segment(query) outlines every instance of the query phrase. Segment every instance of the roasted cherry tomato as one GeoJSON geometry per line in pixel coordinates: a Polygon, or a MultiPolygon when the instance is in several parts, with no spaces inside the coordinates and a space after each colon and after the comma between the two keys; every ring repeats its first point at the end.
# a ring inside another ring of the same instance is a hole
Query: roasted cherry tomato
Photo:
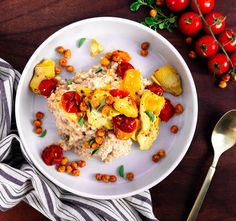
{"type": "Polygon", "coordinates": [[[230,57],[231,60],[233,64],[234,68],[236,68],[236,52],[233,52],[230,57]]]}
{"type": "Polygon", "coordinates": [[[175,110],[169,99],[165,99],[165,103],[163,109],[161,111],[159,116],[161,120],[166,122],[169,121],[170,118],[174,115],[175,111],[175,110]]]}
{"type": "Polygon", "coordinates": [[[218,40],[227,52],[234,52],[232,51],[236,50],[236,32],[234,30],[230,29],[226,30],[225,30],[219,35],[218,40]]]}
{"type": "Polygon", "coordinates": [[[147,86],[146,85],[146,89],[147,89],[156,94],[157,95],[162,96],[164,92],[163,88],[159,85],[155,83],[152,84],[147,86]]]}
{"type": "Polygon", "coordinates": [[[118,97],[123,98],[128,96],[129,94],[130,93],[126,90],[114,89],[112,89],[108,92],[114,97],[118,97]]]}
{"type": "Polygon", "coordinates": [[[49,165],[53,165],[58,164],[60,163],[63,157],[63,149],[58,145],[53,144],[49,146],[44,149],[42,153],[42,158],[45,163],[45,164],[49,165]]]}
{"type": "Polygon", "coordinates": [[[126,71],[130,69],[134,69],[134,68],[131,64],[127,62],[121,61],[121,62],[118,66],[117,71],[119,76],[123,79],[126,71]]]}
{"type": "MultiPolygon", "coordinates": [[[[214,9],[215,1],[216,0],[197,0],[197,2],[202,13],[202,14],[206,14],[210,12],[214,9]]],[[[191,0],[190,3],[192,10],[198,13],[198,10],[196,5],[194,1],[195,0],[191,0]]]]}
{"type": "Polygon", "coordinates": [[[79,110],[79,105],[81,101],[81,98],[79,94],[75,91],[67,91],[69,92],[65,92],[62,96],[61,101],[63,107],[66,112],[71,113],[77,113],[79,110]]]}
{"type": "Polygon", "coordinates": [[[196,34],[201,29],[202,25],[202,20],[198,13],[191,12],[187,12],[181,15],[183,16],[180,17],[178,22],[180,31],[184,34],[188,36],[190,36],[196,34]]]}
{"type": "Polygon", "coordinates": [[[166,4],[168,8],[172,11],[181,11],[187,7],[189,0],[166,0],[166,4]]]}
{"type": "MultiPolygon", "coordinates": [[[[222,32],[224,30],[226,23],[225,21],[226,17],[220,13],[216,12],[212,12],[208,14],[207,14],[205,18],[206,22],[207,22],[211,29],[214,34],[218,34],[222,32]]],[[[210,34],[210,32],[208,28],[204,22],[203,27],[204,31],[209,34],[210,34]]]]}
{"type": "Polygon", "coordinates": [[[129,133],[133,132],[136,128],[137,126],[136,118],[127,117],[123,115],[119,115],[114,117],[113,118],[113,124],[119,129],[123,131],[124,132],[129,133]]]}
{"type": "Polygon", "coordinates": [[[210,71],[211,72],[217,75],[223,74],[224,73],[228,71],[230,66],[230,62],[227,59],[226,55],[222,53],[219,53],[215,55],[208,60],[208,68],[210,71]]]}
{"type": "Polygon", "coordinates": [[[211,35],[207,35],[200,38],[200,39],[196,41],[195,45],[195,49],[199,56],[200,55],[202,57],[210,57],[217,53],[218,49],[218,45],[215,40],[211,35]]]}
{"type": "Polygon", "coordinates": [[[57,80],[53,78],[51,79],[46,79],[41,81],[39,85],[39,90],[41,95],[48,97],[50,96],[52,92],[56,89],[57,84],[57,80]]]}

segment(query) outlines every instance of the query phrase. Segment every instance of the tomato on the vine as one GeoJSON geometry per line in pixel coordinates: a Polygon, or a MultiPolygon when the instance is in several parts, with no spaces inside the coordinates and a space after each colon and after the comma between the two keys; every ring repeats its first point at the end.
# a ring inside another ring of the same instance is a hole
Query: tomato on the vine
{"type": "MultiPolygon", "coordinates": [[[[222,32],[224,29],[226,24],[225,19],[226,17],[220,13],[216,12],[212,12],[208,14],[207,14],[205,18],[206,22],[207,22],[211,29],[214,34],[218,34],[222,32]]],[[[204,31],[209,34],[210,34],[210,32],[206,24],[204,22],[203,27],[204,31]]]]}
{"type": "Polygon", "coordinates": [[[210,35],[206,35],[197,40],[195,44],[195,49],[198,55],[202,57],[210,57],[217,53],[219,47],[214,38],[210,35]]]}
{"type": "Polygon", "coordinates": [[[45,79],[40,82],[39,87],[40,94],[44,96],[49,97],[51,94],[56,88],[57,84],[57,80],[53,78],[51,79],[45,79]]]}
{"type": "Polygon", "coordinates": [[[230,29],[226,30],[225,30],[219,35],[218,40],[224,48],[226,52],[234,52],[232,51],[236,50],[236,32],[234,30],[230,29]]]}
{"type": "Polygon", "coordinates": [[[236,52],[233,52],[230,57],[230,61],[231,60],[234,67],[235,69],[236,67],[236,52]]]}
{"type": "Polygon", "coordinates": [[[221,53],[219,53],[215,55],[208,60],[208,68],[210,71],[211,72],[217,75],[220,75],[228,71],[230,67],[230,63],[227,58],[225,54],[221,53]]]}
{"type": "Polygon", "coordinates": [[[117,70],[119,76],[123,79],[126,71],[130,69],[134,69],[134,67],[129,63],[124,61],[120,61],[122,62],[118,65],[117,70]]]}
{"type": "Polygon", "coordinates": [[[62,106],[66,112],[71,113],[77,113],[79,110],[79,105],[81,101],[81,98],[79,94],[75,91],[67,91],[69,92],[65,92],[62,96],[61,100],[62,106]]]}
{"type": "Polygon", "coordinates": [[[166,4],[168,8],[172,11],[181,11],[187,7],[189,0],[166,0],[166,4]]]}
{"type": "MultiPolygon", "coordinates": [[[[202,13],[202,14],[206,14],[210,12],[214,9],[215,4],[215,0],[197,0],[197,2],[202,13]]],[[[198,12],[198,9],[194,1],[195,0],[191,0],[190,3],[190,5],[193,11],[198,12]]]]}
{"type": "Polygon", "coordinates": [[[201,29],[202,25],[202,20],[198,13],[191,12],[187,12],[185,13],[181,15],[183,16],[180,17],[178,22],[180,31],[184,34],[190,36],[195,34],[201,29]]]}
{"type": "Polygon", "coordinates": [[[121,130],[124,132],[129,133],[133,132],[136,128],[137,127],[137,123],[136,118],[127,117],[123,115],[119,115],[115,117],[114,116],[112,120],[115,125],[116,126],[121,130]]]}

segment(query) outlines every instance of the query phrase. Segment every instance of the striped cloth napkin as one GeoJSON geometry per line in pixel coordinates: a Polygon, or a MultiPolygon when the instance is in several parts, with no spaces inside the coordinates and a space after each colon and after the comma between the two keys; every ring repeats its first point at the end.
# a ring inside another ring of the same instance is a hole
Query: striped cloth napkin
{"type": "Polygon", "coordinates": [[[11,65],[0,58],[0,147],[0,211],[5,211],[13,207],[23,200],[47,217],[52,220],[95,221],[99,220],[120,221],[126,221],[157,220],[153,213],[150,193],[148,190],[134,196],[121,199],[111,200],[99,200],[86,198],[74,195],[60,188],[51,182],[41,174],[32,165],[26,154],[22,154],[20,147],[22,144],[17,134],[16,126],[14,120],[14,115],[10,114],[15,111],[13,104],[16,90],[20,77],[20,73],[13,69],[11,65]]]}

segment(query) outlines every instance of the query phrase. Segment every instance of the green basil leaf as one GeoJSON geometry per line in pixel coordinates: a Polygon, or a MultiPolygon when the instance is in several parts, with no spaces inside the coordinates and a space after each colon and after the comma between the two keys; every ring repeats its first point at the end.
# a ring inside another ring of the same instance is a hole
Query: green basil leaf
{"type": "Polygon", "coordinates": [[[119,176],[124,177],[124,165],[121,165],[119,168],[119,176]]]}
{"type": "Polygon", "coordinates": [[[148,111],[144,112],[148,115],[152,122],[154,122],[156,118],[154,114],[153,113],[153,112],[148,111]]]}
{"type": "Polygon", "coordinates": [[[148,26],[152,25],[155,25],[156,23],[155,19],[151,17],[147,17],[145,18],[145,22],[148,26]]]}
{"type": "Polygon", "coordinates": [[[93,150],[91,154],[92,155],[96,154],[98,152],[99,148],[97,148],[93,150]]]}
{"type": "Polygon", "coordinates": [[[80,48],[83,44],[85,42],[86,38],[81,38],[78,43],[78,47],[80,48]]]}
{"type": "Polygon", "coordinates": [[[97,109],[97,111],[100,111],[105,105],[106,101],[104,100],[103,100],[97,109]]]}
{"type": "Polygon", "coordinates": [[[95,141],[95,138],[91,138],[89,141],[89,145],[91,146],[95,141]]]}
{"type": "Polygon", "coordinates": [[[81,127],[84,125],[84,119],[85,118],[81,117],[78,122],[81,127]]]}
{"type": "Polygon", "coordinates": [[[130,10],[134,12],[138,11],[138,10],[143,4],[139,1],[135,1],[137,2],[133,2],[130,6],[130,10]]]}
{"type": "Polygon", "coordinates": [[[158,27],[160,28],[158,29],[164,29],[165,27],[165,23],[160,23],[158,27]]]}
{"type": "Polygon", "coordinates": [[[97,74],[101,72],[102,72],[102,70],[104,69],[100,68],[94,72],[96,73],[94,74],[97,74]]]}
{"type": "Polygon", "coordinates": [[[73,82],[72,79],[66,79],[67,85],[73,84],[71,83],[73,82]]]}
{"type": "Polygon", "coordinates": [[[45,130],[38,136],[42,138],[46,136],[47,132],[46,128],[45,130]]]}
{"type": "Polygon", "coordinates": [[[92,110],[92,106],[90,101],[88,101],[88,106],[91,113],[92,110]]]}

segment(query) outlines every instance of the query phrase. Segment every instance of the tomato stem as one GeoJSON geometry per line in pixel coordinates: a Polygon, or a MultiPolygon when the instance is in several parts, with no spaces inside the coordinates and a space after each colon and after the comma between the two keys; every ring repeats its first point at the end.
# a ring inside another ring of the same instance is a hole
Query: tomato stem
{"type": "Polygon", "coordinates": [[[210,33],[218,45],[226,56],[231,65],[233,71],[235,74],[235,69],[233,64],[228,54],[225,50],[221,43],[218,41],[213,32],[211,29],[210,25],[208,24],[203,15],[201,11],[198,2],[197,4],[197,0],[194,0],[194,2],[198,10],[198,12],[203,21],[207,27],[210,33]]]}

